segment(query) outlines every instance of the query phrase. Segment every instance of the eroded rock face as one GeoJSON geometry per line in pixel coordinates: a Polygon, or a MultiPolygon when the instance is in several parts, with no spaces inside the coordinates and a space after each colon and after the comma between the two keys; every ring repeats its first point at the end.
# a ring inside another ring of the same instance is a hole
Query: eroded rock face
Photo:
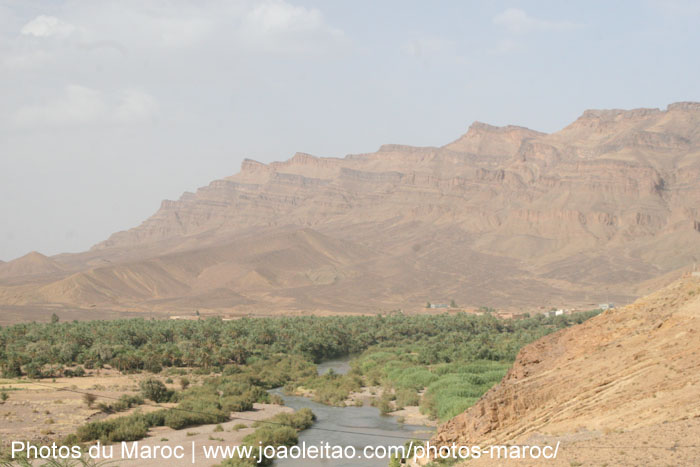
{"type": "MultiPolygon", "coordinates": [[[[450,214],[457,225],[473,225],[472,212],[498,213],[499,227],[517,221],[520,235],[557,235],[549,226],[558,222],[577,223],[586,230],[610,226],[609,219],[614,219],[614,234],[638,236],[638,219],[654,219],[652,234],[693,226],[697,220],[687,211],[697,204],[700,185],[690,186],[700,171],[700,111],[695,103],[678,103],[663,111],[655,109],[587,111],[574,123],[557,134],[547,135],[520,127],[496,127],[476,122],[462,138],[442,148],[417,148],[385,144],[377,153],[333,159],[298,153],[288,161],[268,165],[246,160],[239,175],[217,181],[175,202],[165,202],[160,211],[138,228],[117,234],[94,248],[126,246],[208,231],[231,231],[248,224],[277,225],[296,223],[310,225],[343,223],[349,225],[356,221],[385,221],[387,209],[411,221],[415,206],[431,204],[450,214]],[[673,112],[685,112],[688,125],[676,124],[673,112]],[[547,212],[546,216],[531,215],[525,224],[519,223],[523,212],[547,212]]],[[[609,240],[601,237],[590,231],[590,240],[609,240]]]]}
{"type": "MultiPolygon", "coordinates": [[[[93,267],[149,261],[162,256],[166,275],[185,285],[182,294],[198,293],[203,307],[210,292],[197,278],[209,267],[224,267],[213,259],[238,239],[252,235],[261,238],[308,228],[330,239],[368,248],[374,253],[356,263],[338,264],[336,252],[323,252],[328,267],[338,271],[337,280],[322,287],[310,280],[305,291],[289,290],[278,296],[285,284],[302,284],[309,271],[294,269],[295,259],[290,256],[283,271],[267,271],[271,275],[295,276],[268,289],[269,307],[282,302],[294,308],[347,306],[347,302],[364,302],[367,309],[407,307],[434,297],[452,297],[466,305],[521,306],[565,301],[599,302],[602,286],[618,292],[612,300],[625,300],[637,295],[637,285],[643,281],[688,265],[693,256],[700,258],[699,212],[700,200],[700,104],[677,102],[664,111],[656,109],[587,111],[568,127],[550,135],[515,126],[497,127],[477,122],[459,139],[443,147],[414,147],[392,144],[382,146],[378,152],[329,159],[298,152],[288,161],[265,164],[245,159],[240,173],[211,183],[174,201],[164,201],[159,211],[136,228],[116,233],[84,255],[56,258],[69,273],[88,273],[93,267]],[[217,253],[201,253],[206,260],[197,260],[194,252],[187,258],[202,267],[169,269],[174,252],[197,251],[217,247],[217,253]],[[370,277],[385,284],[382,291],[366,286],[357,277],[370,277]],[[343,305],[333,305],[333,294],[347,298],[343,305]]],[[[0,303],[72,302],[73,298],[51,295],[69,289],[72,296],[90,296],[99,303],[101,296],[110,303],[123,301],[109,289],[126,290],[123,284],[101,284],[83,292],[84,278],[46,293],[31,289],[0,290],[0,303]]],[[[251,271],[241,257],[230,257],[231,282],[220,287],[261,305],[262,293],[250,297],[244,278],[251,271]]],[[[175,288],[164,285],[159,300],[177,300],[175,288]]],[[[293,251],[289,245],[276,258],[293,251]]],[[[0,277],[9,266],[0,264],[0,277]]]]}
{"type": "Polygon", "coordinates": [[[687,276],[671,285],[624,308],[610,310],[580,325],[551,334],[522,349],[513,366],[500,384],[490,390],[472,408],[441,426],[433,441],[446,444],[500,443],[522,440],[536,433],[561,435],[579,430],[604,431],[627,430],[700,416],[700,320],[700,277],[687,276]]]}

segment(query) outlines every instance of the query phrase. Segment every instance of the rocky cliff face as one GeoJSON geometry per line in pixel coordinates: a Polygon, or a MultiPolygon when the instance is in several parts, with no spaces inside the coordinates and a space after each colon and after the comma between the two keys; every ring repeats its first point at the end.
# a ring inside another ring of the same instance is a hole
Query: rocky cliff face
{"type": "MultiPolygon", "coordinates": [[[[327,266],[337,271],[335,282],[320,285],[310,281],[304,290],[271,285],[265,299],[251,295],[237,273],[223,289],[261,307],[275,308],[281,301],[295,309],[337,309],[330,296],[345,297],[341,302],[365,303],[364,309],[413,307],[436,296],[450,297],[466,305],[557,305],[564,302],[596,303],[606,296],[623,301],[635,295],[638,283],[688,265],[693,257],[700,257],[700,104],[676,103],[663,110],[653,109],[588,111],[560,132],[545,134],[517,126],[497,127],[477,122],[459,139],[443,147],[382,146],[377,152],[330,159],[297,152],[289,161],[265,164],[245,159],[239,173],[212,183],[175,201],[164,201],[159,211],[138,227],[115,234],[85,254],[56,258],[69,273],[86,274],[96,267],[123,267],[161,257],[168,264],[175,253],[228,249],[240,239],[273,237],[279,233],[310,229],[320,236],[371,252],[354,263],[340,263],[335,258],[340,252],[326,252],[327,266]],[[385,286],[378,291],[358,278],[378,280],[385,286]]],[[[71,304],[73,299],[25,288],[0,289],[0,300],[21,304],[58,301],[71,304]]],[[[195,268],[177,280],[185,285],[180,298],[176,287],[151,299],[207,303],[205,298],[192,299],[192,285],[203,272],[195,268]]],[[[97,302],[143,307],[149,298],[121,299],[107,290],[125,285],[100,284],[106,295],[88,293],[97,302]]],[[[296,260],[290,257],[290,267],[269,274],[290,274],[296,260]]],[[[225,267],[243,271],[239,257],[225,267]]],[[[297,246],[286,245],[276,255],[285,256],[297,246]]],[[[308,272],[300,269],[294,272],[306,277],[308,272]]]]}
{"type": "Polygon", "coordinates": [[[501,383],[489,391],[470,409],[440,427],[434,441],[445,444],[500,443],[521,441],[536,434],[563,436],[580,430],[598,434],[632,430],[700,416],[700,277],[687,276],[665,288],[626,307],[610,310],[580,325],[551,334],[522,349],[513,366],[501,383]]]}

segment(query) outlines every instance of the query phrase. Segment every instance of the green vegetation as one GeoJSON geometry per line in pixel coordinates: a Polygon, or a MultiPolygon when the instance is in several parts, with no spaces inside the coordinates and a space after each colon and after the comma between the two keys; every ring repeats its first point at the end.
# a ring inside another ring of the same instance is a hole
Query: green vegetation
{"type": "Polygon", "coordinates": [[[350,394],[365,386],[380,386],[381,395],[372,402],[383,414],[406,407],[419,405],[421,412],[441,421],[448,419],[470,407],[490,388],[501,380],[522,346],[554,330],[583,321],[597,312],[551,318],[538,317],[514,321],[503,321],[489,315],[475,316],[463,314],[430,316],[439,332],[431,332],[421,327],[418,333],[411,325],[425,320],[418,317],[384,318],[390,324],[382,330],[391,336],[372,345],[351,362],[352,369],[345,375],[327,374],[289,383],[285,388],[289,392],[295,392],[300,386],[313,392],[314,400],[331,405],[345,405],[350,394]]]}
{"type": "Polygon", "coordinates": [[[150,378],[140,382],[139,387],[144,398],[149,399],[156,403],[167,402],[173,399],[175,395],[174,391],[169,391],[163,382],[155,378],[150,378]]]}
{"type": "Polygon", "coordinates": [[[343,376],[337,374],[330,370],[328,373],[318,376],[314,374],[302,381],[295,381],[285,386],[285,391],[291,393],[300,385],[313,391],[312,400],[328,405],[343,406],[350,393],[354,391],[359,391],[363,385],[363,379],[358,375],[354,374],[343,376]]]}
{"type": "MultiPolygon", "coordinates": [[[[148,372],[154,374],[140,381],[140,395],[126,396],[109,404],[97,400],[99,409],[107,413],[120,412],[150,401],[175,405],[148,412],[139,410],[128,415],[86,424],[64,442],[73,443],[133,441],[143,438],[152,426],[166,426],[176,429],[228,421],[232,412],[251,410],[254,403],[281,402],[266,390],[284,385],[287,391],[311,390],[316,401],[343,406],[351,393],[367,386],[381,396],[373,402],[384,414],[402,407],[419,405],[422,412],[442,421],[464,410],[501,379],[522,346],[553,331],[580,322],[592,316],[594,312],[545,318],[541,315],[521,320],[501,320],[487,313],[481,317],[464,313],[408,316],[398,313],[382,316],[265,318],[236,320],[200,319],[195,321],[149,320],[31,323],[0,328],[0,367],[5,378],[47,378],[110,366],[125,373],[148,372]],[[315,363],[347,355],[356,355],[347,374],[317,374],[315,363]],[[179,375],[179,392],[167,387],[162,381],[179,375]]],[[[302,411],[277,416],[277,424],[256,424],[255,432],[247,436],[245,442],[257,446],[258,441],[279,446],[295,444],[298,431],[312,424],[313,414],[302,411]]],[[[237,459],[228,465],[249,465],[250,459],[237,459]]]]}
{"type": "Polygon", "coordinates": [[[188,378],[184,377],[183,376],[180,380],[180,385],[183,390],[187,389],[188,388],[190,384],[190,380],[188,378]]]}
{"type": "Polygon", "coordinates": [[[116,401],[112,403],[103,403],[105,402],[98,403],[97,407],[103,412],[108,414],[120,412],[125,411],[135,406],[140,405],[144,403],[144,399],[140,396],[136,395],[128,395],[124,394],[116,401]]]}
{"type": "Polygon", "coordinates": [[[491,316],[476,316],[463,313],[426,316],[408,316],[397,313],[388,316],[247,318],[238,320],[202,319],[194,321],[132,319],[128,320],[18,324],[0,329],[0,364],[4,378],[15,378],[25,375],[35,378],[48,378],[62,375],[66,367],[100,368],[107,365],[126,373],[145,371],[159,373],[162,368],[198,368],[204,374],[222,372],[228,365],[241,365],[266,359],[273,355],[299,355],[306,361],[318,362],[350,354],[358,354],[373,346],[397,346],[414,344],[413,352],[420,353],[419,363],[443,362],[455,356],[498,361],[511,360],[522,345],[553,330],[581,321],[592,315],[585,313],[547,318],[540,316],[523,320],[500,320],[491,316]]]}
{"type": "MultiPolygon", "coordinates": [[[[279,414],[266,421],[256,422],[253,426],[257,428],[254,432],[246,436],[243,440],[243,444],[253,448],[253,453],[257,454],[259,445],[268,446],[292,446],[296,444],[298,439],[298,432],[312,426],[315,417],[309,408],[304,408],[292,413],[285,413],[279,414]]],[[[255,457],[243,459],[232,459],[224,461],[221,465],[230,467],[233,466],[243,466],[266,465],[271,464],[273,459],[269,458],[264,458],[259,460],[255,457]]]]}
{"type": "Polygon", "coordinates": [[[426,413],[442,422],[462,412],[472,405],[489,389],[500,381],[510,366],[510,362],[498,362],[484,361],[471,363],[440,365],[435,368],[435,372],[440,376],[429,384],[420,403],[421,412],[426,413]]]}
{"type": "Polygon", "coordinates": [[[104,443],[138,440],[145,437],[150,427],[165,426],[179,430],[193,426],[222,423],[229,420],[230,413],[251,410],[256,402],[270,403],[270,396],[266,390],[278,386],[293,376],[308,378],[311,373],[315,373],[315,366],[297,356],[271,356],[266,360],[260,360],[247,365],[225,368],[222,375],[208,376],[200,385],[188,387],[185,391],[176,392],[170,390],[159,380],[153,377],[143,380],[140,384],[142,396],[122,396],[119,401],[106,406],[100,405],[101,410],[108,412],[117,412],[144,402],[144,398],[160,403],[165,402],[176,402],[177,406],[146,413],[138,411],[132,414],[107,420],[92,422],[80,427],[75,434],[65,442],[70,443],[85,443],[99,440],[104,443]]]}

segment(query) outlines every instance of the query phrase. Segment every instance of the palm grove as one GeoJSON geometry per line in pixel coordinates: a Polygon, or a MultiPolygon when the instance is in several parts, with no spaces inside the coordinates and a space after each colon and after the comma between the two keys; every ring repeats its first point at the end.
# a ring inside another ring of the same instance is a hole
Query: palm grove
{"type": "MultiPolygon", "coordinates": [[[[120,401],[98,401],[98,407],[106,413],[123,411],[148,399],[157,402],[173,402],[175,406],[144,414],[138,411],[130,415],[85,424],[65,442],[75,443],[128,441],[146,437],[150,427],[163,425],[176,428],[227,421],[231,412],[249,410],[255,402],[276,402],[266,390],[282,386],[291,393],[302,387],[310,390],[316,400],[328,404],[343,405],[349,394],[368,385],[382,388],[374,403],[385,413],[408,405],[420,405],[421,411],[436,419],[444,420],[464,410],[501,379],[522,346],[550,332],[585,320],[597,312],[547,318],[540,316],[519,320],[501,320],[487,314],[478,316],[462,313],[426,316],[395,313],[382,316],[247,318],[237,320],[203,319],[190,321],[137,319],[112,321],[60,322],[18,324],[0,329],[0,362],[3,378],[32,378],[79,377],[101,368],[110,367],[124,373],[150,373],[150,377],[141,381],[140,395],[124,395],[120,401]],[[353,355],[350,372],[345,375],[317,375],[315,363],[347,355],[353,355]],[[179,378],[179,390],[167,389],[161,380],[179,378]],[[189,384],[194,374],[198,384],[189,384]]],[[[297,431],[311,425],[313,416],[305,412],[287,417],[280,425],[261,425],[247,442],[254,444],[263,439],[273,444],[295,444],[297,431]]]]}

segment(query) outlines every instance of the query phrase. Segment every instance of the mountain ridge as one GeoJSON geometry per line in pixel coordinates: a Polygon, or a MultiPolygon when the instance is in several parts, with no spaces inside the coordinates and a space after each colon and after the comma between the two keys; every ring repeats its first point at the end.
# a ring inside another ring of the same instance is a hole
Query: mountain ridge
{"type": "MultiPolygon", "coordinates": [[[[27,306],[56,303],[79,307],[95,305],[63,293],[60,286],[44,288],[57,280],[55,274],[72,275],[99,267],[122,268],[180,252],[215,249],[222,255],[236,243],[306,230],[365,250],[366,257],[327,275],[337,279],[294,283],[283,290],[254,267],[226,286],[228,291],[265,310],[274,310],[283,302],[286,310],[362,311],[389,309],[418,309],[433,296],[452,297],[464,306],[537,307],[596,304],[608,296],[625,303],[637,295],[639,284],[688,266],[700,251],[700,103],[682,102],[668,105],[667,109],[588,110],[564,129],[548,134],[513,125],[498,127],[475,121],[463,135],[441,147],[416,147],[394,144],[382,145],[378,151],[333,158],[299,152],[286,161],[266,163],[243,159],[240,172],[214,181],[175,200],[164,200],[159,210],[137,227],[113,234],[84,253],[53,257],[61,269],[48,275],[38,271],[30,279],[0,278],[0,303],[27,306]],[[382,291],[361,280],[363,276],[386,285],[382,291]],[[333,305],[333,294],[343,298],[333,305]],[[267,283],[266,295],[258,292],[267,283]]],[[[144,309],[160,308],[163,298],[141,280],[152,295],[135,295],[122,304],[117,293],[109,306],[144,309]]],[[[304,264],[303,238],[290,236],[278,255],[294,251],[300,264],[304,264]]],[[[188,277],[175,300],[197,305],[192,286],[197,278],[188,277]]],[[[232,258],[229,269],[238,271],[240,258],[232,258]]],[[[119,280],[104,289],[123,287],[119,280]]],[[[228,311],[242,310],[233,301],[228,311]]],[[[209,308],[203,298],[198,307],[209,308]]],[[[342,257],[342,247],[332,253],[342,257]]]]}

